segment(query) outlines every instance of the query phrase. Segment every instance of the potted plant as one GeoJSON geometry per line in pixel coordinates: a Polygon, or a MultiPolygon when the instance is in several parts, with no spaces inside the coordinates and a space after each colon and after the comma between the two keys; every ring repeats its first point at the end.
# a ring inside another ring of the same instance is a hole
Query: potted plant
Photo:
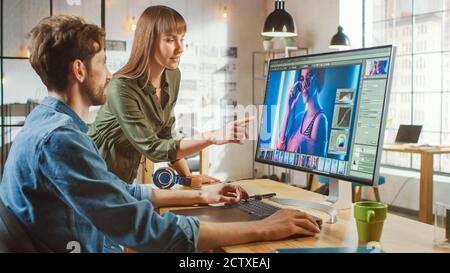
{"type": "Polygon", "coordinates": [[[273,37],[272,37],[261,35],[261,39],[263,40],[263,49],[266,51],[272,50],[273,48],[273,37]]]}

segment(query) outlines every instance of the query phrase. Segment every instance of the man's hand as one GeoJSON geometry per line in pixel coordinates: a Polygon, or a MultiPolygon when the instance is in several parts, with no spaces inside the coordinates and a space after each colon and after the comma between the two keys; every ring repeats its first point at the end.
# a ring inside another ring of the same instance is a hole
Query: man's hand
{"type": "Polygon", "coordinates": [[[243,199],[248,199],[248,194],[245,189],[240,186],[235,184],[230,184],[222,183],[220,184],[214,185],[206,187],[201,191],[201,199],[203,204],[214,204],[218,203],[235,204],[239,202],[243,199]]]}
{"type": "Polygon", "coordinates": [[[199,250],[207,250],[216,248],[221,246],[236,245],[256,241],[266,241],[279,240],[297,234],[303,234],[312,235],[320,232],[319,228],[315,221],[306,213],[295,210],[287,210],[283,209],[262,220],[225,223],[219,223],[203,221],[200,222],[200,230],[198,244],[199,250]]]}
{"type": "Polygon", "coordinates": [[[251,117],[250,117],[230,122],[224,127],[220,129],[211,132],[205,133],[206,137],[213,143],[211,144],[221,145],[231,143],[235,143],[240,144],[242,139],[248,139],[248,134],[246,130],[248,124],[255,118],[251,117]]]}
{"type": "Polygon", "coordinates": [[[270,216],[264,219],[259,221],[261,223],[257,225],[260,231],[261,235],[260,239],[265,241],[270,240],[277,240],[281,239],[297,234],[313,235],[320,232],[319,226],[313,218],[309,215],[307,213],[296,210],[290,210],[284,209],[278,211],[270,216]]]}
{"type": "Polygon", "coordinates": [[[219,182],[220,182],[220,180],[216,178],[206,175],[190,175],[186,177],[188,177],[194,180],[197,180],[201,182],[201,184],[213,184],[219,182]]]}
{"type": "Polygon", "coordinates": [[[220,180],[206,175],[189,175],[188,178],[191,178],[192,181],[190,187],[195,188],[199,188],[204,184],[211,184],[215,183],[220,182],[220,180]]]}

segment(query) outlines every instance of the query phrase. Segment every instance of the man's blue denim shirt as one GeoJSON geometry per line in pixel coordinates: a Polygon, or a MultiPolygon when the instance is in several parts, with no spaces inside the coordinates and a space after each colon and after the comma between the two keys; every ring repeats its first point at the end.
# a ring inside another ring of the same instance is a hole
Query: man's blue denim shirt
{"type": "Polygon", "coordinates": [[[28,229],[31,235],[39,240],[52,250],[58,252],[67,252],[73,249],[67,245],[73,240],[80,244],[82,252],[105,252],[105,242],[113,241],[141,252],[196,252],[199,230],[198,218],[178,216],[171,213],[160,215],[156,212],[151,202],[151,188],[147,185],[129,185],[107,170],[106,164],[100,156],[94,143],[87,135],[87,126],[69,106],[53,97],[48,96],[29,115],[22,130],[16,137],[9,153],[0,187],[0,197],[4,203],[28,229]]]}

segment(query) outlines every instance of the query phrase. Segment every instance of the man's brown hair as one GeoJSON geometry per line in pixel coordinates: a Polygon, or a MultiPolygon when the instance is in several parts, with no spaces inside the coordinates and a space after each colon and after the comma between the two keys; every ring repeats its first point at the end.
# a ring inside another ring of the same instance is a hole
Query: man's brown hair
{"type": "Polygon", "coordinates": [[[77,59],[81,60],[88,68],[91,59],[95,54],[104,49],[105,41],[105,33],[103,29],[93,24],[89,24],[81,17],[65,15],[56,15],[58,16],[47,17],[43,19],[32,29],[28,35],[31,41],[30,62],[32,66],[49,90],[62,91],[67,87],[70,68],[70,64],[77,59]]]}

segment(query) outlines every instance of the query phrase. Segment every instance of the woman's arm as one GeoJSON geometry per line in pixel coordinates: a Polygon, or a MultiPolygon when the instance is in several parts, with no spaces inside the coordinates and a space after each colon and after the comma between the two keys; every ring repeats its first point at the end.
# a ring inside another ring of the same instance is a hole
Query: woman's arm
{"type": "Polygon", "coordinates": [[[212,138],[206,135],[210,133],[206,133],[198,136],[194,136],[193,138],[187,139],[182,139],[180,142],[179,148],[177,151],[176,158],[179,159],[189,156],[200,151],[209,146],[214,144],[214,142],[212,138]]]}
{"type": "Polygon", "coordinates": [[[196,175],[192,175],[192,174],[187,164],[186,160],[183,158],[174,163],[174,164],[170,165],[179,175],[192,178],[194,179],[193,186],[194,187],[198,186],[196,182],[201,181],[202,184],[209,184],[217,182],[221,181],[220,180],[213,177],[208,176],[204,174],[196,175]]]}
{"type": "Polygon", "coordinates": [[[188,166],[185,159],[183,158],[174,162],[170,167],[172,167],[179,175],[184,176],[190,176],[192,175],[188,166]]]}
{"type": "Polygon", "coordinates": [[[241,143],[241,140],[248,138],[246,131],[246,128],[253,119],[253,117],[250,117],[239,120],[230,122],[224,127],[217,130],[206,132],[195,136],[189,139],[182,139],[180,142],[179,148],[176,155],[177,159],[180,159],[198,152],[207,147],[214,144],[217,145],[221,145],[229,143],[241,143]]]}

